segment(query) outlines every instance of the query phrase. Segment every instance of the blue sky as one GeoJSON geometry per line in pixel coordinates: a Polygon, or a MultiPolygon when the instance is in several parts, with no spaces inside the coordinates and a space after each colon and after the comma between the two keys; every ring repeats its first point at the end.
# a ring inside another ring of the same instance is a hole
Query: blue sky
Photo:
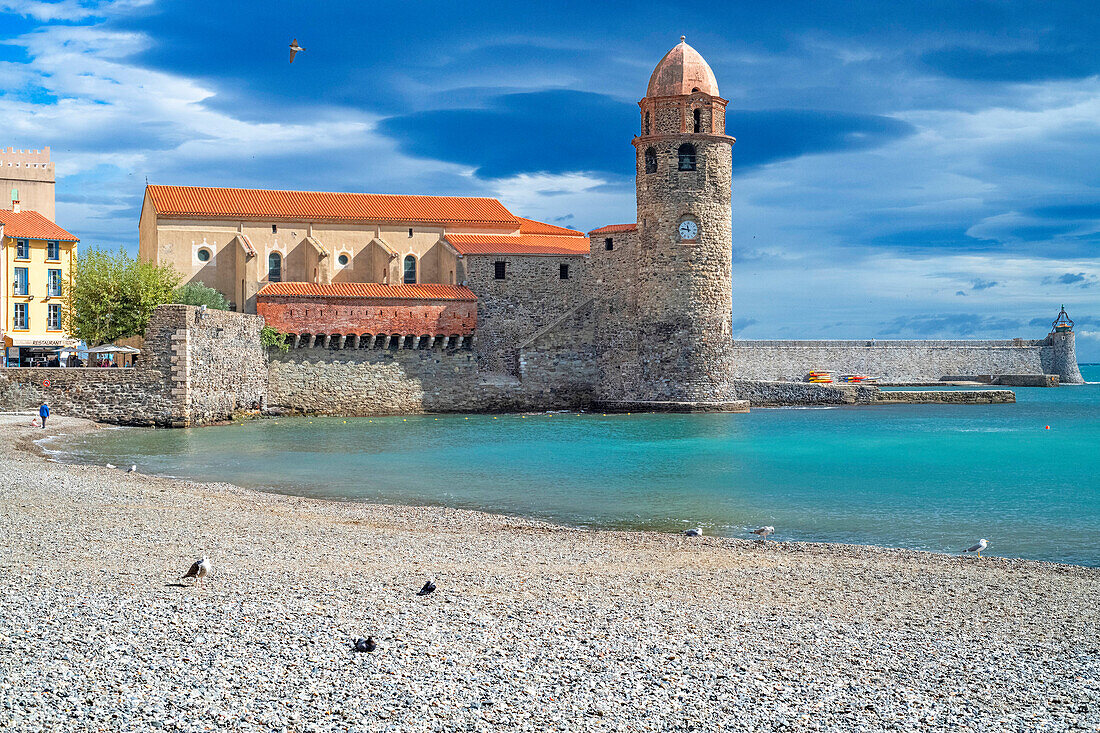
{"type": "Polygon", "coordinates": [[[1080,357],[1100,361],[1100,113],[1100,15],[1086,2],[794,2],[655,3],[279,2],[0,0],[0,147],[51,147],[58,171],[58,221],[91,245],[136,247],[138,214],[145,179],[155,183],[497,196],[515,213],[583,229],[634,220],[633,147],[640,99],[654,65],[682,34],[707,58],[729,103],[728,132],[734,136],[734,310],[737,335],[747,338],[1041,337],[1063,301],[1078,324],[1080,357]],[[290,37],[307,47],[292,66],[286,62],[290,37]]]}

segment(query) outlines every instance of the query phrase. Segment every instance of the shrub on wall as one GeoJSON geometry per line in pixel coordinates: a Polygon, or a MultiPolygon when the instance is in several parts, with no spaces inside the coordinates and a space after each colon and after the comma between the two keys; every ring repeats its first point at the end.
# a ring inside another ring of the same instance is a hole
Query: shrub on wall
{"type": "Polygon", "coordinates": [[[218,291],[201,283],[189,283],[175,289],[172,296],[171,303],[198,306],[206,305],[210,309],[229,310],[229,304],[225,297],[218,291]]]}
{"type": "Polygon", "coordinates": [[[287,334],[280,332],[271,326],[265,325],[261,330],[260,336],[262,346],[266,348],[276,347],[283,352],[289,351],[289,345],[287,342],[287,334]]]}
{"type": "Polygon", "coordinates": [[[77,260],[72,286],[67,288],[66,329],[74,336],[93,346],[135,335],[143,335],[150,316],[158,306],[171,302],[173,292],[180,280],[180,275],[169,266],[159,266],[132,258],[121,247],[116,254],[94,248],[82,251],[77,260]]]}

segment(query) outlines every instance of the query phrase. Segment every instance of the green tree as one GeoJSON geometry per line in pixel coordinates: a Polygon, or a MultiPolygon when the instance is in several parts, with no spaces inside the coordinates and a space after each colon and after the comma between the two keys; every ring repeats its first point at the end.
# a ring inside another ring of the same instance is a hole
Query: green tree
{"type": "Polygon", "coordinates": [[[277,348],[283,352],[289,351],[289,345],[287,342],[287,334],[283,333],[272,327],[265,324],[262,328],[260,333],[261,345],[267,348],[277,348]]]}
{"type": "Polygon", "coordinates": [[[171,303],[198,306],[206,305],[210,309],[229,310],[229,304],[225,297],[218,291],[201,283],[188,283],[175,289],[172,295],[171,303]]]}
{"type": "Polygon", "coordinates": [[[121,246],[117,253],[96,249],[83,250],[77,260],[74,283],[67,293],[66,326],[72,335],[93,346],[134,335],[143,335],[150,316],[157,306],[170,302],[181,277],[174,269],[136,260],[129,256],[121,246]]]}

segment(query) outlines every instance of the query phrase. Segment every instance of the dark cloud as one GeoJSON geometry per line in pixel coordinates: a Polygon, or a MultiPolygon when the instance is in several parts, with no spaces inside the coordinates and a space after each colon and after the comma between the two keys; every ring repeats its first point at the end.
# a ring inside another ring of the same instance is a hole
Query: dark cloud
{"type": "Polygon", "coordinates": [[[911,334],[919,336],[932,336],[936,335],[968,337],[977,334],[986,334],[1023,328],[1022,320],[1008,318],[959,313],[957,314],[921,314],[897,317],[883,324],[882,335],[896,335],[911,334]]]}
{"type": "Polygon", "coordinates": [[[734,319],[732,323],[732,332],[735,334],[749,327],[758,323],[757,319],[753,318],[743,317],[734,319]]]}
{"type": "MultiPolygon", "coordinates": [[[[405,151],[416,156],[473,165],[481,178],[500,178],[522,173],[561,173],[578,171],[631,176],[633,171],[633,151],[627,144],[639,125],[637,106],[604,95],[566,90],[499,95],[478,109],[438,109],[383,119],[378,130],[398,141],[405,151]]],[[[731,110],[727,116],[727,130],[738,138],[734,158],[738,170],[812,153],[871,148],[913,133],[912,126],[889,117],[811,110],[775,110],[747,111],[731,110]]]]}
{"type": "Polygon", "coordinates": [[[989,289],[998,285],[998,281],[984,280],[979,278],[971,281],[971,290],[978,291],[989,289]]]}
{"type": "Polygon", "coordinates": [[[944,75],[956,78],[977,81],[1026,82],[1045,80],[1080,79],[1100,73],[1100,56],[1094,46],[1083,48],[1063,48],[1056,50],[1027,50],[1003,52],[982,48],[958,46],[927,52],[922,57],[922,61],[944,75]]]}
{"type": "Polygon", "coordinates": [[[1091,275],[1081,272],[1076,273],[1065,273],[1056,277],[1044,277],[1041,284],[1048,285],[1075,285],[1083,289],[1089,288],[1098,282],[1097,278],[1091,275]]]}
{"type": "Polygon", "coordinates": [[[955,294],[957,296],[961,296],[965,297],[969,295],[966,292],[962,290],[958,290],[955,294]]]}

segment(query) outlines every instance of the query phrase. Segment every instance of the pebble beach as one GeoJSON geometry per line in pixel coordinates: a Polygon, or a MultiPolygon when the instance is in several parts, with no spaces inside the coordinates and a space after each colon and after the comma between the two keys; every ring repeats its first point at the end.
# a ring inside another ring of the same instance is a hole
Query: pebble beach
{"type": "Polygon", "coordinates": [[[31,415],[0,415],[0,730],[361,731],[593,730],[597,731],[1100,730],[1100,569],[989,557],[962,557],[884,548],[571,529],[515,518],[452,509],[321,501],[158,477],[98,466],[66,465],[47,460],[34,443],[49,435],[103,429],[92,422],[55,416],[46,431],[29,427],[31,415]],[[216,568],[201,588],[179,577],[205,552],[216,568]],[[371,634],[379,644],[373,653],[354,652],[353,641],[371,634]],[[431,577],[439,590],[423,597],[416,592],[431,577]]]}

